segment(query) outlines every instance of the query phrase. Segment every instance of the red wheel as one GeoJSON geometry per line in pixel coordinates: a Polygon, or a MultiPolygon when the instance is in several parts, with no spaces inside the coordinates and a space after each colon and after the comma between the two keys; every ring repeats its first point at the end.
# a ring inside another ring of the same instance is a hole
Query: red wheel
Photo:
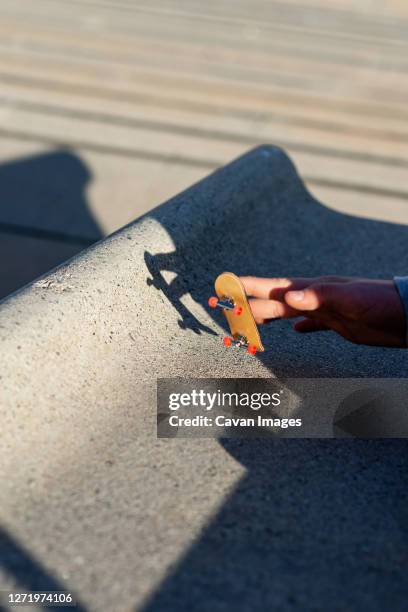
{"type": "Polygon", "coordinates": [[[218,298],[214,296],[211,296],[208,301],[208,305],[212,308],[216,308],[218,303],[218,298]]]}
{"type": "Polygon", "coordinates": [[[244,309],[240,306],[235,306],[233,310],[234,314],[238,316],[242,314],[243,310],[244,309]]]}
{"type": "Polygon", "coordinates": [[[226,347],[230,347],[232,344],[232,339],[229,337],[227,336],[223,338],[223,342],[226,347]]]}
{"type": "Polygon", "coordinates": [[[257,347],[254,345],[253,344],[249,344],[247,348],[247,352],[250,354],[255,355],[257,352],[257,347]]]}

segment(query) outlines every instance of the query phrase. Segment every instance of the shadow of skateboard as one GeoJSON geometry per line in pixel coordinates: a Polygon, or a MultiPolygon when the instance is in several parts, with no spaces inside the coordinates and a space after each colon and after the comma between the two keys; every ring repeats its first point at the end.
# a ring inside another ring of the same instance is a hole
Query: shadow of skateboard
{"type": "Polygon", "coordinates": [[[168,284],[161,273],[164,270],[175,272],[180,269],[177,260],[177,253],[162,253],[153,255],[145,250],[144,257],[147,268],[152,278],[147,277],[146,281],[148,286],[152,286],[161,291],[182,318],[178,320],[179,327],[184,330],[192,330],[195,334],[207,333],[211,335],[217,335],[215,331],[200,322],[188,309],[181,301],[182,295],[187,295],[188,291],[182,278],[178,275],[168,284]]]}

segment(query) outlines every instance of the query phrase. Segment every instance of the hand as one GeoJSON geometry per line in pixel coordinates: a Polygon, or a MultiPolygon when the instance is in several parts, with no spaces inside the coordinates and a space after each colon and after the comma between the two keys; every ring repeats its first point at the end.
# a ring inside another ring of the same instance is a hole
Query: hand
{"type": "Polygon", "coordinates": [[[257,299],[250,299],[250,305],[257,323],[265,323],[274,319],[304,317],[295,323],[294,329],[299,332],[312,332],[326,330],[333,330],[351,342],[370,345],[400,347],[406,346],[406,324],[404,307],[393,281],[338,277],[298,278],[289,279],[283,278],[271,278],[241,277],[247,295],[257,299]]]}

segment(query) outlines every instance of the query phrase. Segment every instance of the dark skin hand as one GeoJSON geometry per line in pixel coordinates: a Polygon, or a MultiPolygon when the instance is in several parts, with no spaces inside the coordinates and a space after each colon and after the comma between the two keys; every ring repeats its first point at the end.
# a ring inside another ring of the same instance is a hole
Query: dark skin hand
{"type": "Polygon", "coordinates": [[[294,328],[297,332],[306,333],[327,330],[332,330],[354,343],[378,346],[406,347],[406,324],[404,307],[393,281],[340,277],[299,278],[274,278],[240,277],[249,298],[250,305],[257,323],[262,324],[278,318],[302,318],[294,323],[294,328]]]}

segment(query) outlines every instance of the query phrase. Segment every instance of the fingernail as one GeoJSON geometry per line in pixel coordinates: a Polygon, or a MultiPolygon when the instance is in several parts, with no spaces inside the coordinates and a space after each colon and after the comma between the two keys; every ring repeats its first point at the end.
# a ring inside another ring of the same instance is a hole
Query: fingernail
{"type": "Polygon", "coordinates": [[[291,291],[290,294],[291,299],[294,301],[302,301],[304,298],[304,291],[291,291]]]}

